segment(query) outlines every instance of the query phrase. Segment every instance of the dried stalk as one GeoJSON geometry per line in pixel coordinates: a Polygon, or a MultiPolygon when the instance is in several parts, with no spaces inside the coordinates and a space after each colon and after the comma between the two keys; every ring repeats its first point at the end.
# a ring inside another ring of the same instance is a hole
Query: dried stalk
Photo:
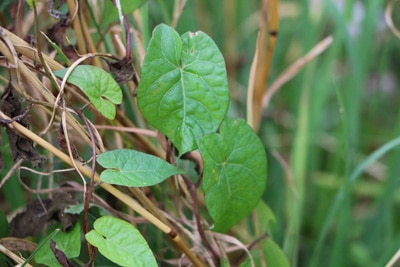
{"type": "Polygon", "coordinates": [[[269,105],[269,102],[272,97],[281,87],[284,84],[295,76],[302,68],[306,64],[326,50],[333,42],[333,36],[328,36],[316,45],[313,49],[309,51],[306,55],[299,59],[287,68],[274,82],[265,93],[262,99],[262,107],[265,108],[269,105]]]}

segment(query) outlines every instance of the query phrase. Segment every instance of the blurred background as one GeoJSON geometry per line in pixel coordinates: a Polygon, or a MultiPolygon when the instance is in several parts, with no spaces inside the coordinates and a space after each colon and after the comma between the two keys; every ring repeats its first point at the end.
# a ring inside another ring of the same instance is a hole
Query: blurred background
{"type": "MultiPolygon", "coordinates": [[[[275,214],[277,221],[273,235],[275,240],[284,250],[293,266],[385,266],[400,247],[400,219],[399,206],[400,160],[399,137],[400,127],[399,106],[400,96],[398,88],[399,39],[387,24],[392,21],[394,25],[400,25],[400,4],[396,1],[313,0],[287,1],[278,1],[279,27],[266,89],[294,62],[305,55],[327,36],[333,36],[333,42],[324,52],[310,61],[273,96],[268,106],[263,108],[259,133],[268,154],[268,187],[264,198],[275,214]]],[[[259,1],[188,1],[176,28],[180,33],[199,29],[210,35],[221,49],[226,59],[232,99],[229,116],[246,118],[246,101],[250,70],[255,51],[257,36],[260,26],[263,2],[259,1]]],[[[154,1],[149,6],[154,24],[171,19],[164,16],[159,8],[163,1],[154,1]]]]}

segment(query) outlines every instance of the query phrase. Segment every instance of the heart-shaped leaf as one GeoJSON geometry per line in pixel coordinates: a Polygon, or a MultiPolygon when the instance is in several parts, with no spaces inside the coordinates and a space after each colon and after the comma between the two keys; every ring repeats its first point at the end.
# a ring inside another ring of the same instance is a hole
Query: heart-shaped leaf
{"type": "Polygon", "coordinates": [[[216,45],[209,36],[202,32],[186,33],[181,37],[171,28],[162,24],[155,28],[147,50],[142,70],[142,77],[137,91],[138,105],[147,121],[170,139],[179,151],[179,155],[197,148],[197,138],[216,131],[224,118],[229,104],[229,93],[224,60],[216,45]]]}
{"type": "Polygon", "coordinates": [[[265,190],[267,177],[266,170],[266,156],[263,145],[251,127],[243,120],[226,119],[220,128],[220,132],[210,134],[199,139],[199,147],[204,163],[203,188],[205,192],[206,205],[209,212],[215,223],[215,231],[224,232],[248,215],[256,206],[265,190]]]}
{"type": "Polygon", "coordinates": [[[108,151],[98,156],[97,161],[100,165],[107,169],[102,172],[100,177],[102,181],[113,184],[136,187],[152,186],[161,182],[170,176],[183,172],[160,158],[151,155],[128,149],[120,149],[118,150],[108,151]]]}
{"type": "MultiPolygon", "coordinates": [[[[111,120],[115,118],[116,110],[115,104],[120,104],[122,101],[122,93],[121,89],[117,83],[112,77],[111,75],[102,69],[94,66],[86,65],[78,65],[71,73],[67,80],[70,83],[80,88],[88,97],[91,102],[102,115],[111,120]]],[[[54,71],[55,75],[62,78],[64,77],[68,69],[69,68],[54,71]]]]}
{"type": "Polygon", "coordinates": [[[98,219],[94,222],[94,229],[87,233],[85,236],[88,241],[99,249],[100,253],[110,260],[121,266],[143,267],[152,266],[158,266],[153,254],[145,240],[137,229],[127,222],[110,216],[105,216],[98,219]]]}

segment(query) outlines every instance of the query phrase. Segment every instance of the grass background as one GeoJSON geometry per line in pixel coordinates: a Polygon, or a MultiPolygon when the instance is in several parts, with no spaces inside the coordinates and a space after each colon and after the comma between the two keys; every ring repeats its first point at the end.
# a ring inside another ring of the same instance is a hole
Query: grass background
{"type": "MultiPolygon", "coordinates": [[[[400,169],[400,151],[397,138],[400,130],[398,77],[399,41],[387,27],[384,18],[387,1],[319,0],[279,1],[279,22],[278,37],[268,84],[272,83],[289,65],[312,49],[320,40],[329,35],[334,38],[333,44],[321,55],[309,63],[274,96],[269,106],[264,110],[259,135],[265,145],[268,156],[268,186],[264,199],[273,211],[277,219],[273,237],[284,250],[293,266],[384,266],[400,247],[399,185],[400,169]]],[[[188,0],[176,28],[178,32],[202,30],[211,36],[223,53],[226,59],[231,92],[231,102],[229,116],[246,118],[246,91],[258,31],[261,1],[228,0],[224,1],[202,0],[188,0]]],[[[141,7],[144,39],[149,38],[153,27],[162,22],[170,24],[174,1],[151,0],[141,7]]],[[[1,190],[3,204],[10,210],[20,207],[26,198],[16,179],[10,179],[1,190]]],[[[393,13],[394,23],[398,22],[400,7],[396,2],[393,13]]]]}
{"type": "MultiPolygon", "coordinates": [[[[263,140],[268,154],[269,164],[268,187],[264,199],[278,218],[274,237],[288,255],[293,266],[384,266],[400,247],[398,202],[400,166],[398,143],[388,143],[399,136],[399,99],[397,66],[399,41],[388,28],[384,18],[387,1],[326,1],[279,1],[280,27],[270,75],[269,84],[288,66],[306,53],[322,39],[331,34],[335,41],[324,53],[311,62],[273,97],[271,104],[264,110],[259,136],[263,140]],[[388,152],[378,159],[374,158],[373,152],[388,144],[388,152]],[[354,172],[367,159],[371,160],[359,174],[354,172]]],[[[254,52],[258,26],[256,18],[261,6],[260,1],[188,1],[177,28],[179,32],[200,29],[209,34],[216,42],[224,54],[227,61],[232,94],[231,115],[245,117],[246,91],[251,63],[254,52]]],[[[395,3],[393,14],[394,23],[399,15],[400,8],[395,3]]],[[[159,8],[155,3],[150,10],[159,8]]]]}

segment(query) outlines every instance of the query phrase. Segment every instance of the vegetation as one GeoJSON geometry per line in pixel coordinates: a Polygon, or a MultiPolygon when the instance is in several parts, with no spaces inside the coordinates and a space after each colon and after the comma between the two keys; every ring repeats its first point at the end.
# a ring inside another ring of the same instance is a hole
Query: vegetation
{"type": "Polygon", "coordinates": [[[397,266],[400,238],[397,213],[399,202],[399,130],[396,62],[399,54],[396,48],[400,35],[396,27],[400,7],[397,2],[369,1],[187,1],[183,0],[25,1],[4,0],[0,4],[0,120],[2,131],[0,197],[0,266],[23,264],[27,266],[315,266],[397,266]]]}

